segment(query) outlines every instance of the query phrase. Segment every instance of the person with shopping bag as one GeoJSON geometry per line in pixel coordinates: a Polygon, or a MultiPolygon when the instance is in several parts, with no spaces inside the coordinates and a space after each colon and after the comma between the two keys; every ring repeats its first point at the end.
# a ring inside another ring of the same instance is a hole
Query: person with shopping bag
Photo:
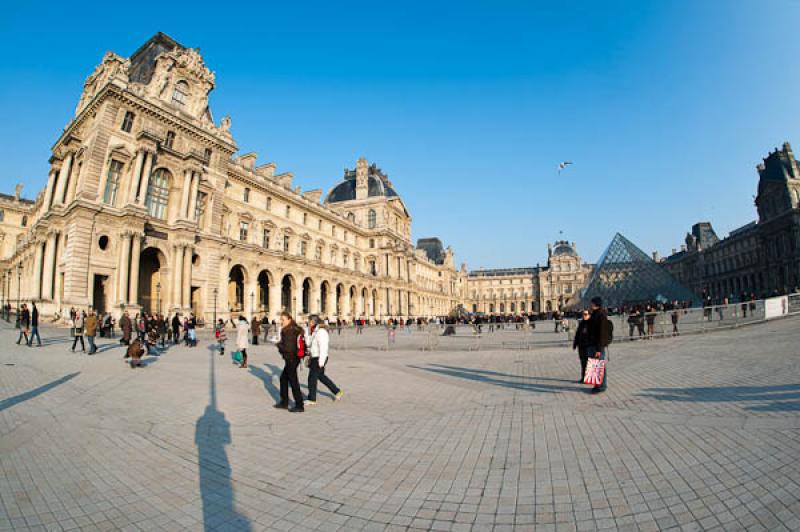
{"type": "Polygon", "coordinates": [[[602,377],[598,379],[601,382],[595,383],[592,393],[601,393],[607,390],[608,361],[609,361],[607,348],[611,341],[611,326],[605,310],[602,305],[602,300],[599,296],[591,299],[591,316],[589,317],[588,330],[589,343],[588,352],[589,356],[593,356],[594,359],[604,361],[602,377]]]}

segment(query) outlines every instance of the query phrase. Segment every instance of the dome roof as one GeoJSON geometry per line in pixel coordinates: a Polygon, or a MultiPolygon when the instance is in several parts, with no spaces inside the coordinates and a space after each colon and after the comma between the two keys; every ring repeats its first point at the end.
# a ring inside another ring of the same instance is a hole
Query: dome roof
{"type": "Polygon", "coordinates": [[[555,243],[552,254],[555,256],[577,256],[577,253],[575,249],[569,242],[565,241],[559,241],[555,243]]]}
{"type": "MultiPolygon", "coordinates": [[[[375,164],[369,166],[368,181],[368,197],[399,197],[388,178],[375,164]]],[[[326,197],[325,203],[332,203],[352,200],[356,199],[356,170],[345,170],[344,179],[332,188],[326,197]]]]}

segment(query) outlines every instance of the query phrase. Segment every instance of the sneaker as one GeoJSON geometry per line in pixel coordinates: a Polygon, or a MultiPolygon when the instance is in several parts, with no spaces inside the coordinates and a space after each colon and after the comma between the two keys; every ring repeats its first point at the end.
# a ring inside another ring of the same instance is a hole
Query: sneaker
{"type": "Polygon", "coordinates": [[[289,408],[288,411],[292,413],[300,413],[304,412],[304,407],[302,406],[294,406],[296,407],[289,408]]]}
{"type": "Polygon", "coordinates": [[[318,403],[314,400],[309,400],[307,399],[304,403],[304,405],[311,406],[313,406],[317,404],[318,403]]]}
{"type": "Polygon", "coordinates": [[[341,400],[344,395],[344,392],[340,390],[335,396],[335,399],[333,399],[337,401],[341,400]]]}

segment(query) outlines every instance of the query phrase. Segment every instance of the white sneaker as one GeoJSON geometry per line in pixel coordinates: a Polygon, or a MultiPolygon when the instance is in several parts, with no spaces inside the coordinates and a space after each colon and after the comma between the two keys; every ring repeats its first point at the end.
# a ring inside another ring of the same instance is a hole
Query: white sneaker
{"type": "Polygon", "coordinates": [[[313,406],[317,404],[317,402],[315,401],[310,400],[306,400],[304,403],[304,405],[309,406],[313,406]]]}
{"type": "Polygon", "coordinates": [[[344,394],[344,392],[340,390],[335,396],[335,399],[333,399],[337,401],[341,400],[344,394]]]}

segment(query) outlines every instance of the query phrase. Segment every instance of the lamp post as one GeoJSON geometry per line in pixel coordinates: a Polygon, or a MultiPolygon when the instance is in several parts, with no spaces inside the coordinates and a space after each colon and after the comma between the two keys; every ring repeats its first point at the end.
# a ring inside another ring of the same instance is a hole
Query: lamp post
{"type": "Polygon", "coordinates": [[[21,290],[21,283],[22,265],[18,263],[17,267],[18,281],[18,290],[16,318],[16,323],[15,327],[20,329],[20,312],[21,290]]]}
{"type": "Polygon", "coordinates": [[[213,314],[213,319],[214,327],[216,327],[217,319],[217,312],[216,314],[217,307],[217,303],[218,289],[215,287],[213,290],[214,301],[213,314]]]}
{"type": "Polygon", "coordinates": [[[156,286],[157,294],[157,312],[160,316],[161,312],[161,302],[160,297],[161,285],[160,281],[158,281],[156,286]]]}

